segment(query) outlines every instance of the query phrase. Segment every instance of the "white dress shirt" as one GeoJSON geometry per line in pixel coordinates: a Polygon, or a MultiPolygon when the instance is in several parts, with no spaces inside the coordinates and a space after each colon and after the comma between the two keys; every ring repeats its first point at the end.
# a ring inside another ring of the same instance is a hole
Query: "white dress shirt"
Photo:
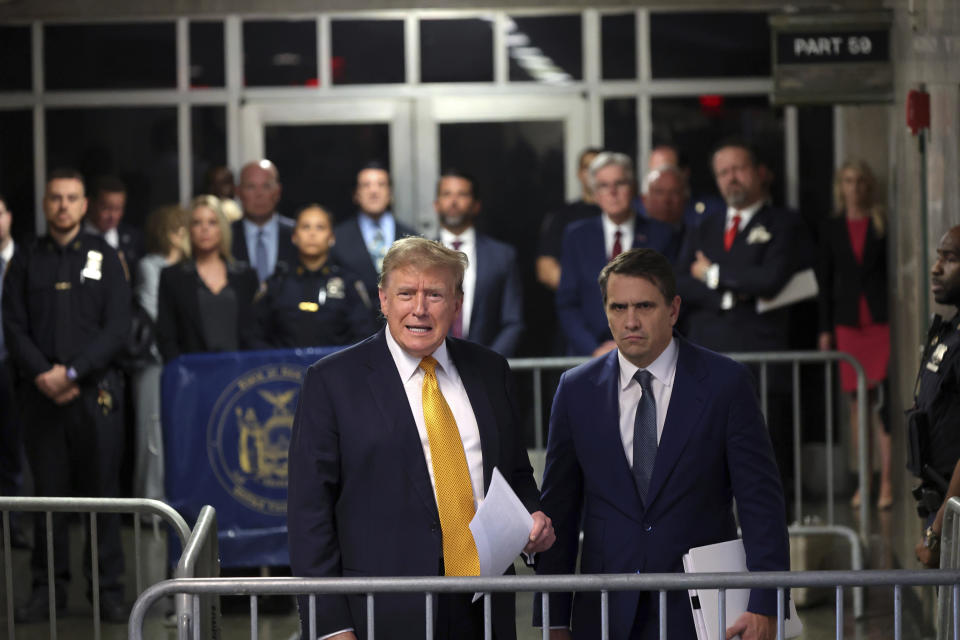
{"type": "Polygon", "coordinates": [[[464,275],[463,288],[464,294],[461,315],[462,337],[468,336],[476,285],[477,269],[476,230],[471,227],[458,236],[443,228],[440,229],[440,241],[447,248],[454,249],[453,241],[462,242],[458,250],[465,253],[468,259],[468,265],[464,275]]]}
{"type": "MultiPolygon", "coordinates": [[[[633,377],[639,368],[628,361],[618,350],[620,377],[618,390],[620,435],[628,464],[632,469],[633,461],[633,445],[636,413],[642,394],[642,387],[633,377]]],[[[658,445],[661,439],[672,392],[678,358],[678,348],[676,339],[672,338],[665,350],[645,369],[652,374],[651,385],[656,407],[657,437],[658,445]]]]}
{"type": "Polygon", "coordinates": [[[94,235],[101,236],[113,249],[118,249],[119,245],[119,236],[117,228],[115,227],[105,232],[102,231],[90,222],[86,222],[84,226],[84,230],[89,233],[94,235]]]}
{"type": "MultiPolygon", "coordinates": [[[[484,495],[483,463],[479,427],[466,390],[443,342],[431,355],[438,363],[436,374],[440,390],[453,414],[463,443],[476,506],[481,503],[484,495]]],[[[421,359],[405,352],[393,337],[388,327],[385,331],[387,344],[402,381],[421,441],[431,484],[436,491],[429,441],[424,418],[422,400],[422,388],[424,373],[420,366],[421,359]]]]}
{"type": "Polygon", "coordinates": [[[605,212],[601,216],[603,228],[605,247],[605,255],[609,258],[612,254],[613,247],[615,242],[615,235],[617,231],[621,231],[621,248],[624,253],[632,248],[635,226],[635,216],[631,215],[625,223],[618,225],[613,222],[605,212]]]}

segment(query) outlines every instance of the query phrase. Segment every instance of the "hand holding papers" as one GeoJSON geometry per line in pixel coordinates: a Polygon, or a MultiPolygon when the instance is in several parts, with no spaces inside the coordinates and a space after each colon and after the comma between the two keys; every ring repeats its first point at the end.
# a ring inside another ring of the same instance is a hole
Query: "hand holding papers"
{"type": "Polygon", "coordinates": [[[481,576],[498,576],[504,573],[528,542],[533,522],[532,517],[499,471],[495,467],[488,491],[469,526],[473,535],[478,552],[481,576]]]}
{"type": "Polygon", "coordinates": [[[781,291],[772,298],[759,298],[756,302],[756,310],[758,314],[799,302],[817,296],[819,291],[818,284],[813,269],[805,269],[794,274],[781,291]]]}

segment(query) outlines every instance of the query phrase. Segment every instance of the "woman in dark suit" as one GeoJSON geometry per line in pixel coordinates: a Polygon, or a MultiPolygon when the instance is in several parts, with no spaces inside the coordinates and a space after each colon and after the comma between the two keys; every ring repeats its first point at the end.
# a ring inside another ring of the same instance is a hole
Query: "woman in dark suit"
{"type": "MultiPolygon", "coordinates": [[[[878,442],[881,462],[881,477],[876,506],[881,509],[891,508],[893,496],[890,472],[891,443],[888,422],[882,418],[883,394],[890,353],[890,333],[888,321],[886,227],[883,209],[876,199],[876,180],[866,163],[858,160],[845,162],[836,173],[834,183],[835,215],[826,222],[821,233],[821,251],[818,273],[820,288],[820,322],[819,349],[828,351],[835,345],[837,350],[853,355],[864,368],[870,393],[869,405],[880,409],[869,410],[868,426],[878,442]]],[[[855,452],[858,444],[856,386],[856,375],[850,364],[840,363],[841,386],[850,399],[851,444],[855,452]]],[[[859,488],[850,503],[855,507],[860,506],[859,488]]],[[[872,441],[868,446],[868,460],[872,459],[872,441]]]]}
{"type": "Polygon", "coordinates": [[[231,239],[230,226],[222,212],[219,199],[212,196],[199,196],[191,203],[189,229],[192,257],[163,270],[160,277],[157,328],[157,343],[164,361],[168,362],[183,353],[233,351],[263,347],[253,306],[259,287],[259,281],[255,271],[245,263],[234,261],[230,253],[231,239]]]}

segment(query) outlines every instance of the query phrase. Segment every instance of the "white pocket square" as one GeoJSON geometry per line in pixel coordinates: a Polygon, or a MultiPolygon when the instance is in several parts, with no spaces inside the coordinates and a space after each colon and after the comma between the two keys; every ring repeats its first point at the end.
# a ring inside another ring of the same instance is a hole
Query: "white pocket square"
{"type": "Polygon", "coordinates": [[[751,229],[746,240],[747,244],[755,244],[766,243],[770,241],[772,237],[769,231],[764,226],[760,225],[751,229]]]}

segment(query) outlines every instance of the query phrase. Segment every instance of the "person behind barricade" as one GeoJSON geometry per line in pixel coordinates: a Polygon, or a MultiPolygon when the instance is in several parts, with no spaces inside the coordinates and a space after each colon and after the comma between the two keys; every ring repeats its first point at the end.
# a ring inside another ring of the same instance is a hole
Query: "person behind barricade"
{"type": "Polygon", "coordinates": [[[93,199],[83,229],[88,233],[102,236],[118,253],[124,266],[128,281],[132,282],[137,272],[137,264],[144,252],[143,240],[141,230],[122,221],[125,215],[127,196],[126,185],[116,176],[102,176],[95,181],[92,192],[93,199]]]}
{"type": "Polygon", "coordinates": [[[305,207],[297,215],[292,240],[298,251],[298,261],[294,266],[278,265],[274,275],[267,280],[265,293],[256,304],[264,338],[272,347],[283,348],[344,345],[353,343],[374,333],[378,329],[372,318],[372,305],[370,295],[360,278],[331,259],[328,251],[335,241],[331,214],[319,205],[313,204],[305,207]]]}
{"type": "MultiPolygon", "coordinates": [[[[848,396],[850,406],[851,446],[855,452],[858,447],[858,417],[860,409],[868,412],[868,433],[876,433],[881,463],[880,485],[876,504],[879,509],[889,509],[893,502],[891,475],[891,443],[888,420],[884,420],[880,411],[870,408],[883,406],[890,351],[890,328],[888,323],[887,260],[884,213],[875,196],[876,182],[869,167],[863,161],[847,161],[836,171],[834,182],[835,215],[823,223],[820,232],[820,252],[817,271],[820,317],[819,349],[827,351],[835,347],[839,351],[853,355],[864,367],[870,394],[867,407],[859,407],[856,400],[857,380],[855,369],[844,361],[840,363],[841,387],[848,396]]],[[[850,502],[855,508],[860,506],[860,488],[850,502]]],[[[867,450],[872,452],[872,435],[867,450]]]]}
{"type": "MultiPolygon", "coordinates": [[[[151,361],[133,374],[134,400],[136,404],[135,452],[133,493],[139,497],[162,500],[165,494],[164,489],[163,444],[160,417],[160,384],[162,369],[160,353],[154,342],[151,352],[151,361]]],[[[147,254],[139,263],[134,294],[136,304],[155,324],[157,316],[160,273],[165,268],[178,263],[190,253],[190,245],[188,228],[189,216],[186,210],[176,204],[155,209],[147,218],[145,239],[147,254]]]]}
{"type": "MultiPolygon", "coordinates": [[[[692,548],[737,539],[740,524],[749,571],[788,571],[789,547],[782,490],[769,438],[748,368],[684,339],[674,329],[682,302],[676,291],[673,268],[664,256],[650,249],[634,249],[616,256],[601,272],[598,285],[617,349],[564,373],[552,404],[540,506],[556,527],[557,543],[537,558],[537,575],[573,575],[579,558],[579,573],[674,573],[683,571],[682,557],[692,548]]],[[[602,605],[599,593],[550,593],[549,612],[552,639],[599,637],[602,605]]],[[[654,638],[659,625],[657,592],[621,591],[608,595],[610,638],[654,638]]],[[[744,640],[772,640],[776,635],[777,593],[772,590],[752,590],[746,613],[728,623],[726,638],[739,633],[744,640]]],[[[670,640],[697,638],[687,592],[675,591],[667,593],[666,618],[670,640]]],[[[533,605],[535,627],[542,625],[540,596],[533,605]]]]}
{"type": "MultiPolygon", "coordinates": [[[[278,169],[270,160],[262,159],[243,166],[236,192],[243,210],[242,219],[231,223],[231,253],[235,259],[248,263],[256,272],[261,283],[266,281],[280,263],[292,264],[296,259],[296,251],[290,240],[294,221],[288,217],[278,214],[277,209],[282,191],[278,169]]],[[[220,210],[230,219],[221,202],[220,210]]]]}
{"type": "MultiPolygon", "coordinates": [[[[460,307],[465,256],[430,239],[410,237],[396,241],[384,257],[379,296],[387,326],[366,340],[318,361],[306,372],[290,440],[287,515],[291,566],[295,577],[478,576],[480,571],[478,549],[468,523],[490,489],[495,466],[532,517],[526,553],[545,551],[555,539],[550,520],[539,511],[536,483],[518,428],[509,367],[503,357],[482,346],[448,335],[460,307]]],[[[364,595],[320,594],[312,608],[306,596],[299,597],[302,638],[370,638],[364,595]],[[316,636],[309,636],[311,608],[315,610],[316,636]]],[[[377,639],[411,640],[425,637],[425,614],[423,593],[377,594],[374,617],[377,639]]],[[[432,623],[438,640],[478,640],[484,637],[484,604],[463,593],[442,593],[436,598],[432,623]]],[[[512,593],[493,594],[490,615],[494,637],[501,640],[516,638],[515,599],[512,593]]]]}
{"type": "Polygon", "coordinates": [[[945,321],[938,315],[933,316],[916,381],[914,406],[908,411],[908,469],[922,481],[912,492],[918,501],[918,514],[924,521],[923,539],[917,548],[918,559],[930,566],[936,566],[939,556],[939,545],[945,501],[948,495],[960,493],[960,475],[956,472],[960,459],[960,433],[956,430],[960,420],[960,226],[954,226],[943,235],[937,247],[937,257],[931,270],[931,288],[935,301],[939,304],[957,308],[953,316],[945,321]]]}
{"type": "MultiPolygon", "coordinates": [[[[87,496],[111,498],[118,497],[120,463],[123,450],[123,378],[113,364],[126,339],[130,324],[131,294],[118,253],[102,238],[82,231],[81,220],[87,208],[83,177],[75,170],[63,169],[49,173],[42,204],[48,232],[15,254],[4,279],[3,314],[5,341],[17,374],[24,428],[24,442],[37,496],[87,496]]],[[[122,580],[124,564],[118,515],[102,513],[97,519],[100,617],[111,622],[126,622],[122,580]]],[[[18,623],[45,620],[49,613],[47,538],[43,514],[36,514],[31,567],[33,576],[31,598],[14,613],[18,623]]],[[[66,611],[70,568],[68,522],[66,514],[53,514],[53,548],[54,608],[59,614],[66,611]]],[[[90,551],[84,553],[84,572],[90,580],[90,551]]],[[[88,584],[87,595],[91,597],[93,586],[88,584]]]]}
{"type": "Polygon", "coordinates": [[[231,230],[220,208],[220,200],[212,196],[200,196],[191,201],[189,227],[191,257],[177,264],[164,268],[160,275],[157,317],[157,345],[165,363],[184,353],[207,352],[227,352],[264,347],[254,309],[254,301],[259,291],[259,281],[256,273],[248,264],[233,259],[230,252],[231,230]]]}

